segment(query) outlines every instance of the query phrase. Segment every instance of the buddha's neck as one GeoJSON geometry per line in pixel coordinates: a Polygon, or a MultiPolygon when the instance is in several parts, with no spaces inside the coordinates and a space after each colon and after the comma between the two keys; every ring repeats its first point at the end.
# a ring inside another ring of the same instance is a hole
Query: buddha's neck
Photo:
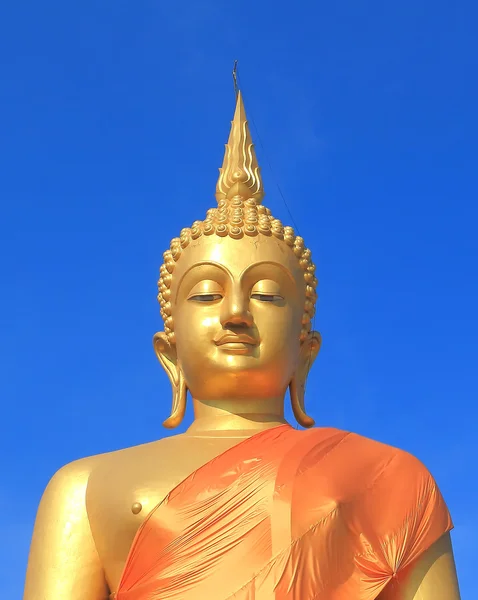
{"type": "Polygon", "coordinates": [[[202,435],[223,437],[229,435],[233,437],[240,436],[250,436],[257,432],[287,423],[283,415],[284,398],[225,400],[206,401],[193,399],[194,413],[195,417],[193,423],[187,430],[186,435],[202,435]]]}

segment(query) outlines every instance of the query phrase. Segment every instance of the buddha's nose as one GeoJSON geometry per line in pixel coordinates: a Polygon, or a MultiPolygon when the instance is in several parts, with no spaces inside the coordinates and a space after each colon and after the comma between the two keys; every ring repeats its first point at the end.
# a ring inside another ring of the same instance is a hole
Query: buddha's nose
{"type": "Polygon", "coordinates": [[[223,327],[232,326],[236,326],[251,327],[253,323],[253,317],[249,310],[249,298],[246,299],[242,294],[238,293],[233,295],[227,301],[223,303],[223,308],[221,316],[221,322],[223,327]]]}

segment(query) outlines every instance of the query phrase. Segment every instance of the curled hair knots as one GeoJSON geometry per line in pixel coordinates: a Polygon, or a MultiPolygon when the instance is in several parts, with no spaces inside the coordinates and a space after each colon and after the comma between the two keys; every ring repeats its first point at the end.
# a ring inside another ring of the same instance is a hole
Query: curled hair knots
{"type": "Polygon", "coordinates": [[[259,206],[254,198],[249,198],[244,201],[244,206],[247,208],[253,208],[259,206]]]}
{"type": "Polygon", "coordinates": [[[180,255],[182,250],[181,245],[180,238],[173,238],[170,245],[170,249],[172,257],[175,263],[177,261],[180,255]]]}
{"type": "Polygon", "coordinates": [[[200,221],[196,221],[192,224],[191,229],[191,236],[192,240],[194,240],[200,237],[203,231],[203,225],[200,221]]]}
{"type": "Polygon", "coordinates": [[[247,223],[244,227],[244,233],[249,236],[254,236],[259,234],[257,227],[252,223],[247,223]]]}
{"type": "Polygon", "coordinates": [[[206,221],[203,226],[203,233],[207,236],[211,235],[214,233],[215,229],[213,223],[209,221],[206,221]]]}
{"type": "MultiPolygon", "coordinates": [[[[266,235],[270,235],[271,233],[271,223],[269,218],[266,214],[262,214],[259,216],[258,225],[258,229],[261,234],[266,235]]],[[[263,208],[262,205],[261,208],[263,208]]]]}
{"type": "Polygon", "coordinates": [[[223,222],[221,222],[216,226],[215,231],[216,235],[220,236],[221,237],[225,237],[229,234],[229,229],[228,225],[223,222]]]}
{"type": "Polygon", "coordinates": [[[180,239],[179,237],[181,248],[183,249],[187,247],[191,240],[191,229],[189,228],[183,228],[180,234],[180,239]]]}
{"type": "Polygon", "coordinates": [[[244,233],[243,228],[236,225],[231,225],[233,226],[229,226],[229,234],[231,238],[235,239],[239,239],[243,237],[244,233]]]}
{"type": "Polygon", "coordinates": [[[284,238],[284,228],[281,222],[277,219],[273,219],[271,223],[271,230],[273,235],[277,238],[283,240],[284,238]]]}

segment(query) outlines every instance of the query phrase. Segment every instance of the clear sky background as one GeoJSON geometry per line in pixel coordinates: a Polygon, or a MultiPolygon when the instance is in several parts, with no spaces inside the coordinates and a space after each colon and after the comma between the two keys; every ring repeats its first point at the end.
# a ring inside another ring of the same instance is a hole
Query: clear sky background
{"type": "Polygon", "coordinates": [[[437,479],[456,523],[453,539],[464,600],[475,598],[478,537],[476,420],[478,395],[478,261],[477,206],[478,6],[474,0],[328,1],[97,1],[21,0],[0,5],[0,257],[0,397],[1,401],[0,598],[21,599],[29,543],[36,510],[44,485],[60,466],[80,457],[153,440],[166,434],[161,425],[170,408],[170,387],[153,354],[150,338],[162,325],[156,300],[157,273],[169,240],[214,205],[214,188],[233,111],[232,63],[238,57],[241,83],[265,183],[267,204],[286,224],[291,224],[280,190],[317,263],[320,295],[316,324],[325,342],[309,381],[307,403],[318,424],[351,430],[408,450],[424,461],[437,479]]]}

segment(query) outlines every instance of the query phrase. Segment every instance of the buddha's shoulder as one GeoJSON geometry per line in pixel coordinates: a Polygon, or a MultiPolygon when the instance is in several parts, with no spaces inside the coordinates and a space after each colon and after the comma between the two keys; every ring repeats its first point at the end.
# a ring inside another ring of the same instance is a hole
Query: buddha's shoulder
{"type": "Polygon", "coordinates": [[[112,478],[128,472],[130,466],[132,470],[153,461],[164,459],[173,443],[171,438],[164,438],[159,440],[86,457],[75,460],[59,468],[48,483],[47,490],[58,495],[70,495],[86,489],[97,481],[101,481],[105,477],[112,478]]]}
{"type": "MultiPolygon", "coordinates": [[[[369,486],[379,481],[386,485],[390,482],[401,482],[407,485],[414,481],[419,484],[432,479],[430,472],[421,460],[408,451],[380,441],[355,433],[332,428],[319,428],[317,436],[326,442],[327,450],[324,455],[323,460],[329,464],[338,478],[347,478],[363,485],[369,486]]],[[[323,461],[321,456],[318,461],[323,461]]]]}

